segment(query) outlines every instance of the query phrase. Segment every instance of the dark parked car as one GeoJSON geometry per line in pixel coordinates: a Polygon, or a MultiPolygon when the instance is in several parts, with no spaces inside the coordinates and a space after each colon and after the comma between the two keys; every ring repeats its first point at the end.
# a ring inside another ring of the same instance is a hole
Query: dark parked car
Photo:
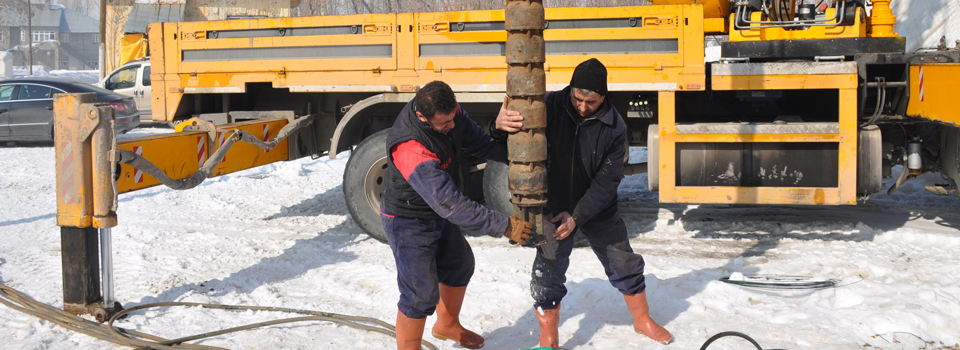
{"type": "Polygon", "coordinates": [[[53,140],[53,95],[57,93],[74,93],[91,92],[97,94],[97,101],[110,103],[116,110],[115,130],[118,134],[126,132],[140,125],[139,113],[132,98],[85,83],[60,78],[44,77],[29,77],[0,80],[0,140],[13,141],[53,140]]]}

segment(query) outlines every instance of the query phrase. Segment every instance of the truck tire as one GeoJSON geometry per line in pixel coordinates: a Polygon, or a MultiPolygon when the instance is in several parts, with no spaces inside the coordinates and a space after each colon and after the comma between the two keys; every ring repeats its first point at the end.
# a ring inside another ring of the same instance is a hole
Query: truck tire
{"type": "Polygon", "coordinates": [[[386,236],[382,226],[380,215],[380,195],[386,181],[387,167],[386,140],[390,129],[388,128],[365,138],[356,148],[349,157],[343,177],[343,188],[345,200],[349,211],[355,222],[373,238],[386,243],[386,236]]]}
{"type": "Polygon", "coordinates": [[[487,207],[507,215],[513,215],[513,206],[510,200],[511,196],[508,186],[508,174],[509,166],[508,164],[495,161],[487,161],[484,169],[483,180],[483,191],[486,208],[487,207]]]}

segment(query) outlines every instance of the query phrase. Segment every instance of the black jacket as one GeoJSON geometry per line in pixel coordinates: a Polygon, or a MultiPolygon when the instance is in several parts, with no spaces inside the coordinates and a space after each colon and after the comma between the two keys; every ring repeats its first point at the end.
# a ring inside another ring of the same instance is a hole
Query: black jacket
{"type": "Polygon", "coordinates": [[[579,228],[603,211],[616,209],[618,199],[617,190],[622,178],[626,152],[626,124],[608,96],[595,114],[586,120],[580,117],[571,101],[571,86],[562,90],[548,93],[545,99],[547,111],[548,166],[548,209],[555,215],[563,211],[569,212],[579,228]],[[561,183],[569,181],[568,186],[561,183]],[[575,144],[568,140],[576,140],[575,144]]]}
{"type": "Polygon", "coordinates": [[[506,157],[506,143],[493,141],[459,106],[454,119],[455,127],[445,135],[437,132],[428,124],[417,119],[412,101],[401,112],[388,136],[386,144],[388,159],[386,183],[381,195],[384,210],[389,214],[415,218],[432,219],[442,218],[472,231],[497,236],[501,235],[507,226],[507,216],[484,207],[461,194],[469,179],[465,155],[504,161],[506,157]],[[395,159],[393,151],[395,146],[410,140],[416,141],[429,156],[425,158],[422,153],[397,152],[400,159],[395,159]],[[403,164],[404,170],[398,169],[398,160],[403,164]]]}

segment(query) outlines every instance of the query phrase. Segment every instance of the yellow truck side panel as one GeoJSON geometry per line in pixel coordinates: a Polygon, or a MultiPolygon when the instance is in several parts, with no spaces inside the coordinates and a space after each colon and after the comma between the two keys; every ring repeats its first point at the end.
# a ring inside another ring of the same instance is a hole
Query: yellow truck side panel
{"type": "Polygon", "coordinates": [[[858,83],[857,75],[853,74],[847,75],[786,75],[782,76],[768,75],[740,76],[741,77],[719,76],[712,76],[713,90],[765,90],[788,89],[812,89],[835,88],[856,88],[858,83]]]}
{"type": "Polygon", "coordinates": [[[741,134],[719,135],[678,135],[673,112],[676,107],[672,92],[660,92],[660,159],[665,161],[660,161],[659,194],[661,203],[709,203],[724,204],[747,203],[756,204],[839,205],[856,203],[857,168],[856,89],[840,89],[840,134],[767,134],[747,135],[741,134]],[[680,142],[838,142],[840,166],[837,170],[839,175],[839,187],[811,188],[777,187],[709,187],[677,186],[675,178],[677,163],[669,160],[676,159],[676,145],[680,142]]]}
{"type": "MultiPolygon", "coordinates": [[[[265,141],[271,141],[287,123],[287,119],[261,119],[219,126],[215,134],[216,140],[210,140],[207,132],[191,131],[129,139],[119,140],[116,148],[133,152],[150,161],[172,179],[177,180],[191,177],[224,142],[231,130],[241,129],[265,141]]],[[[275,162],[289,160],[287,140],[283,140],[272,149],[265,151],[245,142],[236,142],[214,168],[210,176],[218,176],[275,162]]],[[[159,185],[160,181],[129,165],[122,164],[116,181],[118,193],[123,193],[159,185]]]]}
{"type": "MultiPolygon", "coordinates": [[[[154,89],[154,120],[172,121],[177,115],[189,115],[191,111],[177,111],[184,94],[225,93],[243,93],[248,83],[271,83],[274,88],[289,88],[291,92],[386,92],[409,91],[432,80],[442,79],[459,92],[506,91],[506,63],[501,49],[507,34],[502,28],[503,11],[456,11],[439,13],[358,15],[171,23],[159,24],[150,29],[163,35],[152,35],[155,64],[163,64],[163,70],[155,70],[154,81],[161,82],[163,89],[154,89]],[[322,31],[334,27],[355,29],[358,34],[310,34],[309,30],[322,31]],[[500,29],[460,31],[462,27],[475,23],[483,25],[500,22],[500,29]],[[265,35],[249,34],[261,30],[265,35]]],[[[679,6],[646,6],[603,8],[572,8],[546,9],[545,18],[556,26],[543,31],[547,43],[546,74],[548,89],[557,89],[568,83],[574,67],[586,58],[596,57],[606,64],[610,72],[608,81],[611,91],[701,90],[705,88],[703,8],[698,5],[679,6]],[[585,20],[631,20],[636,26],[581,28],[561,24],[585,20]]]]}
{"type": "Polygon", "coordinates": [[[910,99],[907,110],[907,116],[917,116],[934,121],[954,125],[960,125],[960,104],[957,104],[956,82],[960,80],[960,64],[954,63],[934,64],[915,65],[910,67],[910,99]]]}
{"type": "Polygon", "coordinates": [[[837,89],[839,101],[837,133],[811,133],[805,134],[771,133],[701,134],[679,133],[676,121],[675,92],[660,92],[659,128],[660,138],[659,190],[661,202],[730,204],[737,203],[770,204],[800,204],[835,205],[856,203],[858,126],[857,121],[857,76],[854,71],[844,74],[852,68],[842,63],[838,67],[830,68],[835,73],[827,74],[777,73],[778,66],[757,64],[766,74],[757,75],[741,74],[720,74],[717,68],[711,78],[713,90],[779,90],[802,89],[837,89]],[[730,143],[747,142],[753,143],[762,142],[796,143],[803,142],[836,142],[839,148],[838,186],[817,188],[805,187],[722,187],[678,186],[676,182],[677,164],[677,143],[696,143],[697,142],[730,143]]]}
{"type": "MultiPolygon", "coordinates": [[[[209,156],[206,133],[202,132],[184,132],[179,133],[118,140],[117,149],[131,151],[149,160],[172,179],[183,179],[192,176],[209,156]],[[195,159],[195,161],[183,161],[186,159],[195,159]]],[[[127,164],[122,164],[116,181],[118,193],[123,193],[159,185],[160,183],[157,179],[127,164]]]]}
{"type": "Polygon", "coordinates": [[[709,19],[718,18],[724,18],[730,15],[731,9],[731,5],[729,0],[650,0],[651,3],[655,5],[680,5],[701,4],[703,7],[704,17],[709,19]]]}
{"type": "MultiPolygon", "coordinates": [[[[239,142],[235,143],[218,165],[214,169],[212,176],[218,176],[275,162],[289,160],[287,140],[283,140],[272,149],[266,151],[247,143],[239,142]]],[[[220,127],[227,132],[234,129],[241,129],[265,141],[271,140],[276,136],[278,131],[288,123],[285,119],[274,119],[268,120],[264,119],[228,124],[220,127]]],[[[216,145],[212,147],[214,153],[221,144],[221,140],[228,135],[218,131],[216,145]]]]}

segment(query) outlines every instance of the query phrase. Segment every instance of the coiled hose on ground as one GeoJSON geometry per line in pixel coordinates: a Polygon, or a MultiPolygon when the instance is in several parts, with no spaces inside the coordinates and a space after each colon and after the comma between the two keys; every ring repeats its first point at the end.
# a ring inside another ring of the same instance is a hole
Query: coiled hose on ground
{"type": "MultiPolygon", "coordinates": [[[[178,302],[165,302],[140,305],[123,310],[114,315],[106,325],[94,322],[39,302],[10,287],[0,284],[0,302],[10,308],[45,320],[67,329],[120,345],[143,349],[173,349],[220,350],[224,348],[184,343],[190,341],[278,324],[311,321],[327,321],[373,332],[381,333],[392,337],[396,336],[394,325],[373,318],[324,312],[273,307],[230,305],[178,302]],[[198,307],[229,310],[269,311],[301,314],[306,316],[274,320],[174,339],[167,339],[145,333],[117,327],[113,325],[116,320],[134,311],[159,307],[198,307]]],[[[424,340],[421,345],[431,350],[437,350],[434,345],[424,340]]]]}

